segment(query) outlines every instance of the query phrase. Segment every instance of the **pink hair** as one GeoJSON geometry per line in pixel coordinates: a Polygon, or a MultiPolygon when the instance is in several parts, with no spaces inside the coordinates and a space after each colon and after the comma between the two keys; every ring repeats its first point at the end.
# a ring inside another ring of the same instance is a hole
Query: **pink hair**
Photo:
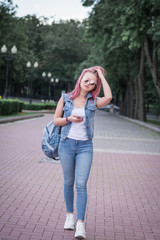
{"type": "Polygon", "coordinates": [[[102,72],[103,75],[105,75],[105,71],[102,67],[98,66],[93,66],[95,67],[91,67],[87,69],[83,69],[83,70],[79,78],[78,79],[74,89],[71,93],[68,93],[72,95],[70,98],[71,99],[73,99],[77,97],[80,93],[80,84],[83,77],[86,72],[91,72],[96,75],[98,79],[97,84],[95,88],[95,90],[93,90],[90,92],[92,96],[93,99],[95,99],[99,94],[101,87],[101,80],[97,71],[97,68],[99,68],[102,72]]]}

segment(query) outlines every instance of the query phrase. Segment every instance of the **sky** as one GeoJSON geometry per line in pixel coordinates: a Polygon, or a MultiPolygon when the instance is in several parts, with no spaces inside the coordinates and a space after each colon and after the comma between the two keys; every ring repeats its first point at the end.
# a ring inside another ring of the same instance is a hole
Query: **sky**
{"type": "Polygon", "coordinates": [[[22,17],[28,14],[33,15],[31,14],[36,14],[37,16],[38,17],[43,16],[48,18],[53,17],[53,20],[57,21],[61,19],[63,20],[74,19],[81,20],[88,17],[90,15],[87,13],[91,11],[91,7],[83,7],[81,1],[82,0],[13,0],[13,4],[18,6],[17,11],[16,9],[17,14],[15,14],[19,17],[22,17]]]}

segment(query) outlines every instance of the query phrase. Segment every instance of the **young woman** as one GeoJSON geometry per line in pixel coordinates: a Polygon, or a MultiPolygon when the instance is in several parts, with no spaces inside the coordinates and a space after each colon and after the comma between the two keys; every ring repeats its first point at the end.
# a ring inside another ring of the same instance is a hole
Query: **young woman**
{"type": "Polygon", "coordinates": [[[76,204],[77,208],[77,220],[75,236],[77,238],[85,239],[86,237],[84,221],[87,199],[87,188],[86,186],[90,171],[93,155],[93,147],[92,142],[94,127],[94,116],[96,108],[101,108],[110,102],[112,98],[111,90],[104,76],[105,75],[105,71],[102,67],[96,66],[83,70],[76,84],[75,89],[71,93],[63,95],[60,99],[57,106],[54,118],[54,125],[63,126],[61,129],[61,137],[58,152],[63,170],[64,182],[64,195],[67,211],[65,224],[64,225],[64,229],[74,229],[74,217],[73,213],[74,191],[74,181],[76,182],[77,196],[77,200],[76,204]],[[98,98],[98,96],[102,83],[104,96],[98,98]]]}

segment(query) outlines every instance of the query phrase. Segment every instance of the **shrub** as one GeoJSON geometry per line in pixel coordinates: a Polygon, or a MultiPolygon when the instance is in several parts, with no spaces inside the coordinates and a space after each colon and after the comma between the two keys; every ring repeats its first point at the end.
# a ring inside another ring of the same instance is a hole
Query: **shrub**
{"type": "Polygon", "coordinates": [[[23,110],[39,110],[48,109],[52,110],[55,109],[57,104],[55,103],[32,103],[32,104],[20,101],[17,99],[18,100],[8,99],[0,99],[0,115],[9,115],[20,112],[23,110]]]}
{"type": "Polygon", "coordinates": [[[24,103],[23,108],[25,110],[40,110],[47,109],[51,109],[51,110],[56,108],[56,104],[52,104],[48,103],[47,104],[43,103],[31,103],[33,104],[28,103],[24,103]]]}
{"type": "Polygon", "coordinates": [[[19,111],[17,112],[22,112],[24,104],[25,103],[20,101],[19,104],[19,111]]]}
{"type": "Polygon", "coordinates": [[[18,100],[6,99],[0,99],[0,115],[9,115],[20,112],[21,111],[22,111],[23,104],[24,103],[18,100]]]}

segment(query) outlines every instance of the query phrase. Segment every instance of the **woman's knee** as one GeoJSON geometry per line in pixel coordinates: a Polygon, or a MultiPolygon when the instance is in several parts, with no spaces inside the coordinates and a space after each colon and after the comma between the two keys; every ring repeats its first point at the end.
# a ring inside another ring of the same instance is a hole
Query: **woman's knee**
{"type": "Polygon", "coordinates": [[[76,186],[77,190],[84,191],[86,191],[86,181],[79,180],[77,181],[76,182],[76,186]]]}
{"type": "Polygon", "coordinates": [[[73,188],[74,185],[74,181],[69,181],[65,180],[64,183],[65,188],[73,188]]]}

